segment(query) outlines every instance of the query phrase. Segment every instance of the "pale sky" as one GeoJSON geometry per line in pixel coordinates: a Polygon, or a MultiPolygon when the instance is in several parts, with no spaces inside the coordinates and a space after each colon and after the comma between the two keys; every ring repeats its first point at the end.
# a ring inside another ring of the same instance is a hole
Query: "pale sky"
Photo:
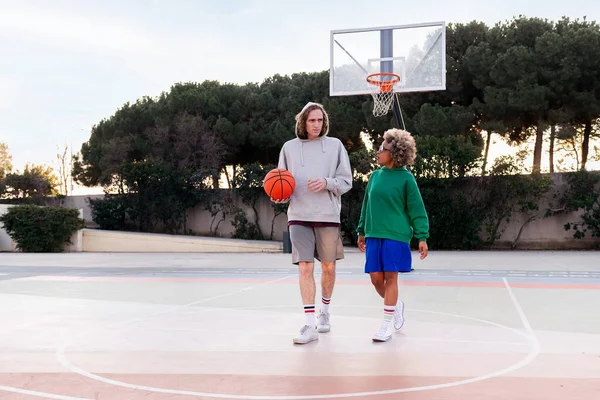
{"type": "Polygon", "coordinates": [[[274,74],[321,71],[329,68],[329,34],[331,30],[436,21],[457,22],[482,21],[490,25],[520,15],[558,20],[563,16],[600,20],[600,7],[592,0],[573,0],[564,2],[509,0],[503,1],[431,0],[410,2],[391,0],[373,2],[349,0],[290,1],[284,0],[168,0],[106,0],[95,2],[87,0],[20,1],[0,0],[0,142],[8,143],[15,169],[21,170],[26,162],[55,166],[57,145],[70,144],[76,152],[89,137],[91,126],[110,116],[127,101],[133,102],[143,96],[158,96],[176,82],[213,80],[238,83],[259,82],[274,74]]]}

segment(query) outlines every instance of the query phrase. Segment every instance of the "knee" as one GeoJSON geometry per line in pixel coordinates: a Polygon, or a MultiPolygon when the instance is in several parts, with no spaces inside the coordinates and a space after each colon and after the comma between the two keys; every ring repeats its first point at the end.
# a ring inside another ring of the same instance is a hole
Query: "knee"
{"type": "Polygon", "coordinates": [[[398,282],[397,273],[386,273],[384,277],[386,287],[395,286],[397,286],[398,282]]]}
{"type": "Polygon", "coordinates": [[[312,263],[300,263],[299,268],[299,273],[301,277],[308,277],[313,276],[314,271],[314,267],[312,263]]]}
{"type": "Polygon", "coordinates": [[[335,273],[335,262],[330,262],[332,263],[324,262],[326,263],[322,263],[322,273],[325,275],[334,275],[335,273]]]}
{"type": "Polygon", "coordinates": [[[385,284],[383,276],[373,275],[371,275],[371,280],[372,284],[376,287],[381,287],[385,284]]]}

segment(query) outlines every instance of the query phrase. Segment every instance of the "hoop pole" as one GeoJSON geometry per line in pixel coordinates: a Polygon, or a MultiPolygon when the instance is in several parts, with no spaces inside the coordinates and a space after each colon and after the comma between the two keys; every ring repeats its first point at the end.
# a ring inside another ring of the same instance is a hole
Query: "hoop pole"
{"type": "Polygon", "coordinates": [[[393,110],[397,126],[401,129],[406,130],[405,121],[404,121],[402,112],[400,104],[398,97],[398,93],[394,93],[393,110]]]}

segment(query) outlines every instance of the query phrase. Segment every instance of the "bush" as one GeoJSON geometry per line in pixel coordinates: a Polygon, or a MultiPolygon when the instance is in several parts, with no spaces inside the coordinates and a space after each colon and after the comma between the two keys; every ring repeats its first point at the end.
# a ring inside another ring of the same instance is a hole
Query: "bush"
{"type": "Polygon", "coordinates": [[[563,196],[562,201],[565,206],[565,210],[570,212],[578,210],[583,210],[580,221],[566,223],[563,228],[567,231],[574,230],[573,237],[577,239],[581,239],[585,237],[588,230],[592,237],[600,237],[600,190],[596,189],[596,185],[600,182],[600,177],[584,170],[568,175],[568,180],[569,186],[563,196]]]}
{"type": "Polygon", "coordinates": [[[131,203],[126,195],[122,195],[106,194],[103,199],[95,199],[89,198],[92,220],[103,230],[127,230],[128,221],[127,214],[128,211],[131,207],[130,203],[131,203]]]}
{"type": "MultiPolygon", "coordinates": [[[[429,217],[430,231],[429,246],[436,249],[453,250],[471,250],[481,247],[481,240],[478,234],[483,218],[483,211],[474,199],[465,191],[468,181],[454,178],[449,180],[441,179],[421,179],[419,184],[424,203],[429,217]]],[[[413,239],[413,246],[417,246],[417,241],[413,239]]]]}
{"type": "Polygon", "coordinates": [[[84,227],[84,221],[79,216],[78,210],[58,207],[41,207],[33,205],[23,205],[9,208],[7,213],[0,217],[0,221],[9,235],[16,243],[18,249],[24,252],[62,252],[66,244],[72,244],[70,239],[73,233],[84,227]]]}

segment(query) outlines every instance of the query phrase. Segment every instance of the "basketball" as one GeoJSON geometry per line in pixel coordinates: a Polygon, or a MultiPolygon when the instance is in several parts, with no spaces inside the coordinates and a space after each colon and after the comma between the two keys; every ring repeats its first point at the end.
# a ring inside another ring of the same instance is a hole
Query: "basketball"
{"type": "Polygon", "coordinates": [[[267,195],[274,200],[285,200],[291,197],[295,188],[295,180],[292,174],[285,169],[274,169],[269,171],[265,177],[263,183],[263,187],[267,195]]]}

